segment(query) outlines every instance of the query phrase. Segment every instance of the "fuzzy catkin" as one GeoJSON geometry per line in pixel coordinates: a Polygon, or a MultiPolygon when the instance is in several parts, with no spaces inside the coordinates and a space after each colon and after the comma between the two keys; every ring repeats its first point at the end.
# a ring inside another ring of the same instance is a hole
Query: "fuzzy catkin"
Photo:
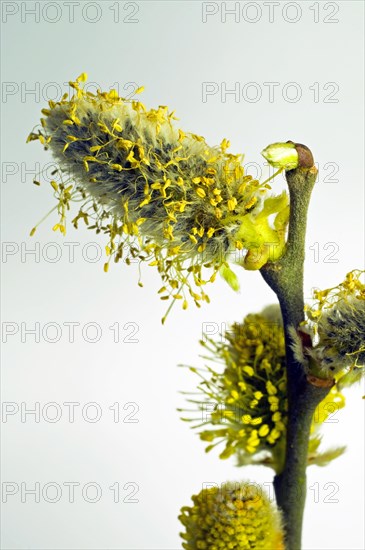
{"type": "Polygon", "coordinates": [[[220,488],[214,487],[203,489],[199,494],[192,497],[193,506],[184,506],[179,517],[186,531],[180,534],[184,541],[182,545],[185,550],[228,550],[284,550],[283,533],[280,513],[258,484],[245,482],[237,483],[224,483],[220,488]]]}
{"type": "MultiPolygon", "coordinates": [[[[248,314],[241,323],[234,323],[218,341],[207,337],[201,342],[208,354],[203,355],[209,362],[204,369],[189,368],[198,374],[201,380],[198,386],[200,396],[195,392],[188,401],[195,406],[200,416],[183,419],[197,424],[193,427],[199,428],[200,439],[209,443],[206,453],[220,445],[225,445],[219,457],[224,460],[235,454],[239,464],[262,464],[280,471],[285,450],[285,442],[288,413],[286,364],[284,328],[279,306],[275,304],[265,308],[260,314],[248,314]]],[[[319,457],[317,450],[320,442],[319,429],[328,416],[332,406],[339,409],[345,405],[344,397],[334,386],[327,396],[317,407],[311,433],[310,448],[313,452],[312,463],[319,457]]]]}
{"type": "Polygon", "coordinates": [[[206,261],[225,258],[234,242],[234,235],[240,224],[238,218],[230,223],[224,223],[230,217],[244,215],[258,203],[258,182],[250,183],[253,178],[246,178],[236,157],[224,153],[218,148],[209,148],[204,140],[192,135],[184,136],[172,126],[165,108],[159,108],[155,115],[160,124],[152,120],[148,113],[138,111],[136,105],[119,101],[114,103],[110,100],[97,101],[86,97],[65,105],[57,105],[46,118],[45,129],[46,135],[51,137],[49,146],[57,162],[67,170],[82,187],[120,219],[127,219],[130,224],[141,222],[141,233],[152,238],[160,245],[180,246],[180,251],[188,257],[204,252],[206,261]],[[65,124],[71,117],[72,105],[76,106],[74,117],[80,120],[80,124],[65,124]]]}
{"type": "Polygon", "coordinates": [[[307,321],[300,329],[309,335],[303,340],[294,327],[290,327],[292,343],[292,348],[298,361],[303,364],[307,374],[324,379],[335,380],[339,388],[345,387],[361,380],[365,373],[365,285],[362,281],[364,271],[354,270],[347,274],[343,282],[334,287],[323,290],[315,290],[313,304],[305,306],[307,321]]]}
{"type": "Polygon", "coordinates": [[[84,73],[75,81],[70,83],[76,93],[70,98],[66,95],[58,102],[49,101],[49,109],[43,109],[42,129],[29,135],[29,141],[38,139],[52,153],[60,168],[62,183],[51,182],[59,202],[60,222],[53,227],[65,233],[66,214],[72,201],[81,201],[81,207],[74,221],[75,228],[80,219],[97,231],[108,234],[107,255],[117,261],[125,254],[124,248],[140,261],[149,261],[151,265],[156,265],[166,286],[167,294],[160,298],[183,298],[179,288],[187,287],[195,301],[208,298],[201,287],[208,281],[212,282],[218,270],[225,267],[233,255],[243,265],[242,250],[249,259],[245,268],[258,269],[268,260],[270,251],[279,256],[283,249],[289,202],[285,194],[262,201],[269,185],[260,183],[244,173],[241,156],[228,153],[229,142],[224,139],[219,146],[209,147],[202,136],[184,132],[174,126],[175,116],[164,106],[149,110],[139,101],[122,99],[115,91],[91,93],[86,91],[81,84],[87,79],[84,73]],[[204,267],[213,268],[213,275],[207,278],[203,273],[204,267]],[[273,228],[269,222],[271,214],[277,214],[273,228]],[[191,289],[191,278],[199,290],[198,294],[191,289]]]}

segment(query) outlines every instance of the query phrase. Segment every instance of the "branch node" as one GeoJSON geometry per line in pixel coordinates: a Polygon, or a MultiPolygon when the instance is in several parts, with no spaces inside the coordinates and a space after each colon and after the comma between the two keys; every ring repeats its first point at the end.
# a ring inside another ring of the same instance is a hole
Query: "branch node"
{"type": "Polygon", "coordinates": [[[307,375],[307,382],[313,386],[321,388],[332,388],[335,384],[335,380],[333,379],[325,379],[319,378],[313,375],[307,375]]]}

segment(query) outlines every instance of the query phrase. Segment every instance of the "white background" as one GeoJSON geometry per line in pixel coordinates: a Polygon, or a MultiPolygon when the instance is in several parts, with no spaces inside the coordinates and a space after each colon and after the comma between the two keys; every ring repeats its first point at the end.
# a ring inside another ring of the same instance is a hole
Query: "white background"
{"type": "MultiPolygon", "coordinates": [[[[236,469],[233,459],[222,462],[214,451],[207,456],[198,437],[180,420],[176,408],[185,404],[179,390],[194,389],[197,379],[185,369],[176,368],[180,362],[201,366],[199,343],[204,322],[220,328],[276,300],[257,273],[238,271],[243,288],[238,296],[219,280],[210,289],[211,303],[198,310],[192,306],[184,312],[175,306],[164,328],[160,322],[166,306],[155,293],[161,284],[154,268],[143,268],[144,289],[137,287],[137,266],[115,265],[107,275],[102,270],[104,258],[92,263],[96,242],[100,250],[106,242],[83,228],[77,232],[70,226],[65,239],[50,230],[56,219],[47,220],[31,240],[29,230],[54,204],[49,183],[37,188],[32,183],[33,171],[52,161],[37,142],[25,146],[25,139],[38,120],[47,100],[68,91],[66,83],[84,71],[103,89],[117,87],[122,96],[130,91],[127,82],[146,86],[143,100],[149,108],[164,104],[176,110],[181,128],[203,135],[212,146],[227,136],[233,152],[245,152],[245,163],[263,164],[259,153],[268,143],[290,139],[310,145],[319,166],[319,177],[310,206],[305,283],[306,298],[314,287],[326,288],[339,283],[350,269],[363,266],[363,141],[362,2],[255,2],[225,3],[237,14],[224,16],[224,4],[183,1],[83,2],[2,2],[3,127],[2,165],[3,227],[3,327],[19,329],[3,346],[2,399],[30,408],[56,401],[62,409],[62,419],[51,424],[45,411],[38,424],[30,414],[22,423],[20,411],[2,422],[2,481],[19,485],[19,490],[2,505],[2,544],[4,549],[73,549],[168,550],[180,548],[178,512],[206,482],[219,483],[227,480],[248,479],[261,483],[271,481],[271,471],[260,468],[236,469]],[[28,488],[53,482],[63,488],[59,502],[49,503],[54,491],[37,503],[30,494],[21,502],[21,482],[28,488]],[[118,401],[122,419],[133,410],[122,406],[132,402],[138,404],[137,423],[115,422],[110,407],[118,401]],[[84,501],[81,490],[90,481],[99,485],[103,493],[97,504],[84,501]],[[98,402],[103,416],[94,424],[84,419],[80,410],[89,402],[98,402]],[[82,329],[90,322],[99,324],[102,336],[96,344],[82,338],[82,329]],[[58,323],[62,335],[57,343],[47,342],[56,332],[41,333],[47,323],[58,323]],[[122,502],[135,486],[124,487],[127,482],[138,484],[137,503],[122,502]],[[74,423],[69,423],[66,402],[79,402],[74,423]],[[40,323],[40,342],[23,330],[40,323]],[[74,342],[70,344],[66,322],[77,322],[74,342]],[[115,504],[110,486],[119,482],[121,502],[115,504]],[[121,341],[115,344],[110,326],[119,322],[121,341]],[[69,502],[67,482],[76,482],[74,503],[69,502]],[[135,343],[124,341],[135,325],[124,328],[126,323],[136,323],[135,343]],[[204,83],[209,82],[216,93],[203,98],[204,83]],[[236,87],[238,97],[223,92],[236,87]],[[203,20],[204,9],[216,12],[203,20]],[[74,262],[69,254],[74,245],[74,262]]],[[[364,420],[361,388],[347,392],[347,407],[324,427],[324,445],[347,444],[348,452],[325,469],[311,467],[308,472],[310,486],[305,517],[304,549],[363,549],[364,420]]],[[[284,184],[279,178],[275,190],[284,184]]]]}

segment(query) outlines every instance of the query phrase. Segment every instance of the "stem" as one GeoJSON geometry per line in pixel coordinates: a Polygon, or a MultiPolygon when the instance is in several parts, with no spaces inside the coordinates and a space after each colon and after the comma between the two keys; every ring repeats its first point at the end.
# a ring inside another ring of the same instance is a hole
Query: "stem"
{"type": "Polygon", "coordinates": [[[308,205],[317,174],[317,170],[311,163],[311,167],[302,167],[286,172],[290,198],[290,214],[287,244],[285,253],[278,261],[265,264],[261,269],[262,276],[278,297],[283,317],[285,335],[288,397],[288,418],[285,463],[282,472],[274,477],[274,486],[278,505],[283,513],[286,532],[286,550],[300,550],[303,517],[306,495],[306,470],[310,429],[314,410],[327,394],[330,389],[311,385],[308,381],[302,364],[296,361],[291,345],[289,326],[297,328],[304,318],[303,277],[304,273],[305,239],[308,205]]]}

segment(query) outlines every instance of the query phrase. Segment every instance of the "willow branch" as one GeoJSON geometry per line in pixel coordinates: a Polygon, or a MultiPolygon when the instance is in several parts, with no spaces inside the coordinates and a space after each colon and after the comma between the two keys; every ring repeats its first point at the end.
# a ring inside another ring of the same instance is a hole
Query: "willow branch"
{"type": "Polygon", "coordinates": [[[306,494],[306,471],[310,429],[314,410],[327,394],[330,389],[312,385],[308,380],[302,364],[297,361],[292,350],[289,329],[290,325],[297,328],[304,319],[304,307],[303,284],[307,214],[311,193],[318,173],[313,164],[313,158],[309,150],[303,146],[296,146],[301,148],[300,164],[298,168],[286,172],[290,198],[290,216],[286,252],[277,262],[269,262],[261,268],[262,277],[277,295],[281,308],[285,332],[288,393],[288,418],[285,463],[282,472],[274,477],[274,486],[278,505],[283,512],[286,532],[286,550],[300,550],[303,518],[306,494]]]}

